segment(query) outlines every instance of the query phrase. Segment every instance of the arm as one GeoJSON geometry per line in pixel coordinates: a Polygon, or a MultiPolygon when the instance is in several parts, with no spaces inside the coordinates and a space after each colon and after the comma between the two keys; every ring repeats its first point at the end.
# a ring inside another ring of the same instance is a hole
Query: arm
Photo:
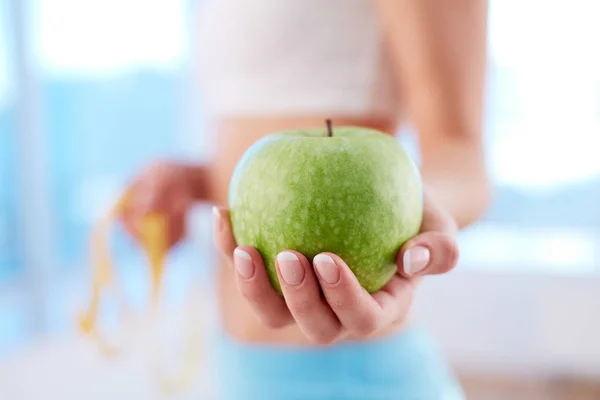
{"type": "Polygon", "coordinates": [[[487,34],[487,0],[375,0],[376,7],[384,28],[399,84],[407,105],[408,117],[419,134],[422,153],[422,173],[425,181],[438,200],[455,219],[460,228],[475,221],[486,208],[490,200],[490,186],[486,171],[482,133],[483,97],[487,34]]]}

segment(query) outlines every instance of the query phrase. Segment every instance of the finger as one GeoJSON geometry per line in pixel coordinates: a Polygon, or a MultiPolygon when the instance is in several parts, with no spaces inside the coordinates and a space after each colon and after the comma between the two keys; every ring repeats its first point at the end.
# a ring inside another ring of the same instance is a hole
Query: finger
{"type": "Polygon", "coordinates": [[[142,180],[132,188],[132,192],[135,194],[130,202],[130,206],[135,213],[139,215],[143,215],[150,212],[162,211],[167,208],[166,196],[161,196],[160,190],[158,190],[158,186],[160,177],[155,175],[150,175],[143,180],[142,180]]]}
{"type": "MultiPolygon", "coordinates": [[[[181,202],[179,204],[175,204],[169,209],[171,210],[161,214],[168,218],[167,231],[167,243],[170,248],[180,241],[186,235],[187,217],[187,210],[190,204],[181,202]]],[[[131,206],[125,206],[121,213],[120,218],[127,232],[135,238],[142,237],[141,226],[142,219],[149,215],[148,213],[134,213],[131,206]]]]}
{"type": "Polygon", "coordinates": [[[266,325],[272,328],[280,328],[294,321],[287,306],[284,298],[276,292],[269,280],[262,258],[256,249],[247,246],[239,247],[234,250],[234,264],[236,272],[236,280],[239,291],[247,301],[259,319],[266,325]]]}
{"type": "Polygon", "coordinates": [[[397,256],[398,273],[405,277],[410,277],[427,275],[442,274],[448,272],[454,268],[458,260],[459,250],[454,236],[450,234],[442,232],[427,232],[416,236],[403,245],[397,256]]]}
{"type": "Polygon", "coordinates": [[[429,232],[433,231],[450,233],[451,234],[455,234],[458,229],[455,221],[450,214],[446,212],[443,208],[431,194],[429,190],[424,191],[423,204],[423,220],[420,231],[423,232],[429,232]]]}
{"type": "Polygon", "coordinates": [[[144,215],[151,212],[170,212],[174,204],[171,200],[174,196],[177,200],[174,203],[182,203],[183,200],[187,203],[189,199],[181,199],[183,196],[181,189],[175,193],[170,193],[166,197],[164,192],[169,188],[164,184],[167,182],[175,182],[178,170],[172,167],[172,163],[162,162],[156,162],[147,169],[133,182],[128,187],[128,192],[134,194],[127,205],[130,210],[136,217],[144,215]]]}
{"type": "Polygon", "coordinates": [[[167,205],[168,209],[163,214],[168,217],[168,228],[167,237],[169,247],[171,247],[178,243],[185,237],[187,230],[187,221],[188,211],[193,204],[193,198],[185,193],[181,193],[173,198],[171,202],[167,205]]]}
{"type": "Polygon", "coordinates": [[[410,309],[414,295],[417,280],[409,279],[396,275],[391,278],[391,279],[381,290],[373,294],[372,296],[382,309],[383,319],[383,327],[396,322],[406,317],[410,309]]]}
{"type": "Polygon", "coordinates": [[[168,247],[170,248],[177,244],[185,237],[186,232],[186,228],[187,216],[185,211],[182,211],[175,214],[172,214],[168,221],[167,232],[167,239],[168,247]]]}
{"type": "Polygon", "coordinates": [[[353,273],[341,258],[331,253],[320,253],[313,260],[313,265],[325,298],[345,329],[354,336],[361,337],[369,336],[379,330],[385,322],[382,308],[372,296],[361,286],[353,273]]]}
{"type": "Polygon", "coordinates": [[[169,196],[164,196],[161,189],[165,189],[164,183],[174,181],[174,175],[176,171],[169,162],[154,162],[147,170],[142,173],[136,183],[131,186],[134,190],[135,196],[133,200],[136,203],[132,206],[142,215],[149,212],[164,212],[168,211],[169,205],[169,196]]]}
{"type": "Polygon", "coordinates": [[[233,253],[237,245],[235,240],[233,234],[230,222],[229,213],[227,209],[220,207],[214,206],[212,210],[213,216],[213,236],[217,249],[228,261],[232,262],[233,253]]]}
{"type": "Polygon", "coordinates": [[[446,273],[455,267],[458,259],[458,247],[455,237],[457,226],[453,218],[442,208],[431,194],[430,190],[425,190],[424,195],[423,220],[420,234],[406,242],[401,248],[397,256],[398,274],[405,277],[411,277],[446,273]]]}
{"type": "Polygon", "coordinates": [[[157,195],[155,188],[154,190],[156,179],[150,175],[147,179],[139,179],[128,187],[127,192],[134,194],[128,200],[123,203],[122,207],[118,212],[123,223],[127,231],[135,238],[139,238],[142,233],[140,230],[141,221],[143,217],[152,212],[162,212],[166,211],[167,205],[165,201],[158,201],[161,199],[157,195]]]}
{"type": "Polygon", "coordinates": [[[285,251],[278,254],[276,260],[278,277],[287,306],[302,332],[313,342],[321,344],[331,344],[340,336],[342,329],[341,323],[324,298],[321,293],[319,284],[312,267],[308,261],[302,254],[292,251],[285,251]]]}
{"type": "Polygon", "coordinates": [[[139,224],[137,221],[128,210],[126,207],[121,214],[120,219],[121,222],[125,228],[126,231],[134,238],[138,238],[142,235],[139,228],[139,224]]]}

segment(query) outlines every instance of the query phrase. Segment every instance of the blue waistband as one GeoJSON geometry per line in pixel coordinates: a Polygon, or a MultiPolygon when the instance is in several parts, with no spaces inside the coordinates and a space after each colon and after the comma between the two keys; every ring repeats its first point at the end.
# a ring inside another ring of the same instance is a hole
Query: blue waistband
{"type": "Polygon", "coordinates": [[[460,400],[464,398],[458,384],[429,336],[422,329],[412,328],[404,332],[383,338],[359,342],[345,342],[331,346],[315,347],[302,347],[278,345],[261,345],[241,343],[224,334],[220,335],[214,348],[213,379],[216,386],[216,400],[290,400],[294,399],[311,400],[345,400],[349,399],[372,400],[402,399],[417,400],[460,400]]]}

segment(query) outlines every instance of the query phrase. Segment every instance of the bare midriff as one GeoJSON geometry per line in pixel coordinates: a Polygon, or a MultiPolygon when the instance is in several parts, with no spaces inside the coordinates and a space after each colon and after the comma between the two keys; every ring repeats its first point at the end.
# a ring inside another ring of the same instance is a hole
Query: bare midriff
{"type": "MultiPolygon", "coordinates": [[[[212,166],[211,198],[217,204],[226,205],[229,181],[238,161],[248,147],[265,135],[282,130],[309,128],[323,126],[328,116],[321,117],[289,117],[277,119],[269,118],[239,118],[223,119],[220,123],[216,134],[217,150],[212,166]]],[[[254,313],[236,287],[233,267],[222,261],[217,276],[218,282],[218,298],[223,326],[232,337],[247,342],[302,344],[310,345],[310,343],[295,324],[282,328],[274,329],[267,327],[255,317],[254,313]]],[[[333,116],[333,124],[339,126],[346,125],[365,126],[391,134],[396,132],[397,122],[396,118],[375,117],[371,118],[337,118],[333,116]]],[[[395,324],[380,332],[375,336],[382,336],[401,329],[407,324],[405,320],[395,324]]]]}

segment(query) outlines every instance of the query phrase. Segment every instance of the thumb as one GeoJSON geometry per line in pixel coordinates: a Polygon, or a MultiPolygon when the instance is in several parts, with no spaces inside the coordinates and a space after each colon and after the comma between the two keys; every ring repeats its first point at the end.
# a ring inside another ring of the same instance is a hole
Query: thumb
{"type": "Polygon", "coordinates": [[[458,260],[459,250],[454,235],[442,232],[427,232],[416,236],[403,245],[397,257],[397,264],[399,267],[399,274],[406,277],[441,274],[448,272],[454,268],[458,260]]]}
{"type": "Polygon", "coordinates": [[[447,272],[454,268],[458,260],[459,251],[456,236],[457,226],[453,219],[436,200],[429,187],[424,191],[423,220],[420,234],[407,241],[401,248],[397,256],[398,274],[405,277],[410,277],[427,275],[442,274],[447,272]]]}
{"type": "Polygon", "coordinates": [[[223,207],[213,206],[212,212],[213,214],[213,235],[215,244],[218,250],[228,261],[232,261],[233,256],[233,252],[237,246],[232,230],[229,215],[229,210],[223,207]]]}

